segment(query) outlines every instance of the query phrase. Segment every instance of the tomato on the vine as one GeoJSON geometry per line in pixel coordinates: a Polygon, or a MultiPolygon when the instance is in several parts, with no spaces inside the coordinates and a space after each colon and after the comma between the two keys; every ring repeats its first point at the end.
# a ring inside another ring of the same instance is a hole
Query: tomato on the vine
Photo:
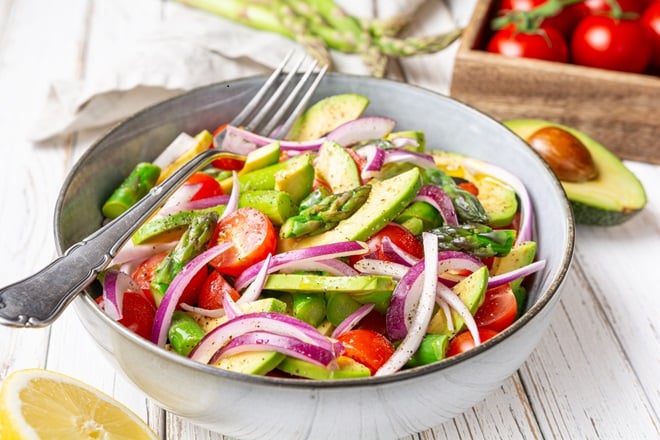
{"type": "Polygon", "coordinates": [[[640,73],[645,70],[651,58],[651,45],[644,29],[639,20],[617,19],[607,16],[592,15],[582,19],[575,29],[571,41],[571,53],[574,62],[579,65],[623,72],[640,73]]]}
{"type": "Polygon", "coordinates": [[[510,24],[495,33],[488,43],[487,52],[497,53],[509,57],[520,58],[518,57],[531,58],[559,62],[568,62],[568,49],[565,39],[559,31],[549,26],[541,26],[539,29],[532,32],[526,32],[518,30],[515,25],[510,24]]]}
{"type": "Polygon", "coordinates": [[[640,20],[646,32],[652,47],[652,54],[651,65],[656,68],[660,69],[660,0],[648,6],[644,12],[640,20]]]}
{"type": "MultiPolygon", "coordinates": [[[[565,6],[556,15],[544,18],[542,23],[559,31],[566,37],[570,36],[572,30],[580,19],[586,15],[581,7],[577,4],[565,6]]],[[[549,0],[502,0],[499,9],[499,14],[503,15],[511,11],[529,11],[546,3],[549,0]]]]}
{"type": "MultiPolygon", "coordinates": [[[[606,15],[613,12],[610,0],[585,0],[578,3],[575,6],[583,16],[594,15],[606,15]]],[[[622,12],[641,14],[644,8],[644,4],[642,0],[616,0],[617,3],[622,12]]]]}

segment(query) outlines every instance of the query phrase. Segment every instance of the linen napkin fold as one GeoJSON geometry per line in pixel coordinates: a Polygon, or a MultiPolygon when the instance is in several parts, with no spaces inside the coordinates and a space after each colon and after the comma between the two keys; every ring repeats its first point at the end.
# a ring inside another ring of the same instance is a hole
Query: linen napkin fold
{"type": "MultiPolygon", "coordinates": [[[[297,48],[300,53],[304,50],[294,41],[273,33],[256,30],[178,3],[168,2],[165,6],[162,22],[149,32],[126,38],[127,43],[116,48],[115,54],[104,58],[102,64],[80,80],[61,80],[52,82],[44,107],[30,135],[37,141],[86,129],[99,128],[113,124],[148,106],[197,87],[236,78],[269,73],[291,49],[297,48]]],[[[424,18],[427,22],[432,15],[434,26],[433,33],[444,33],[457,28],[451,13],[445,2],[433,1],[424,5],[424,18]]],[[[334,71],[368,76],[369,71],[358,55],[350,55],[331,50],[334,71]]],[[[380,3],[379,18],[385,18],[400,14],[413,14],[426,1],[422,0],[392,0],[380,3]]],[[[336,0],[349,14],[365,18],[373,18],[372,2],[336,0]]],[[[406,31],[414,36],[416,27],[414,21],[406,31]]],[[[442,63],[444,69],[451,68],[451,63],[442,63]]],[[[451,57],[454,51],[447,51],[446,57],[451,57]]]]}

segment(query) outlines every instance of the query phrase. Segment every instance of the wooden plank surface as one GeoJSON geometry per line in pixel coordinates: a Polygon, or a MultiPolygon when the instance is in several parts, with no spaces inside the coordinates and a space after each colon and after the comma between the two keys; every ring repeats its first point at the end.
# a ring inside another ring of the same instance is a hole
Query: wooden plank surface
{"type": "MultiPolygon", "coordinates": [[[[645,211],[625,225],[612,228],[578,227],[575,262],[565,285],[562,300],[547,335],[523,367],[491,395],[468,412],[432,430],[409,438],[514,439],[571,438],[607,439],[660,437],[660,337],[656,318],[660,315],[660,273],[657,269],[655,250],[660,249],[660,166],[631,162],[627,163],[649,190],[649,203],[645,211]]],[[[101,1],[65,0],[50,3],[36,0],[0,0],[0,149],[4,158],[0,163],[0,245],[0,286],[15,281],[45,265],[55,256],[52,232],[52,213],[59,188],[69,168],[103,130],[90,131],[35,144],[28,137],[51,82],[56,79],[76,79],[103,67],[105,54],[111,54],[120,39],[158,24],[168,3],[157,1],[101,1]]],[[[160,409],[115,370],[80,325],[74,310],[68,310],[51,328],[32,330],[0,329],[0,380],[13,370],[32,367],[44,367],[70,374],[104,390],[137,412],[165,439],[223,439],[223,435],[210,433],[160,409]]],[[[447,61],[440,55],[430,55],[400,62],[389,75],[443,93],[448,79],[437,72],[438,63],[447,61]]],[[[433,21],[421,20],[417,31],[433,30],[433,21]]],[[[365,10],[379,11],[378,3],[357,5],[365,10]]],[[[436,2],[426,2],[425,8],[443,7],[436,2]]]]}

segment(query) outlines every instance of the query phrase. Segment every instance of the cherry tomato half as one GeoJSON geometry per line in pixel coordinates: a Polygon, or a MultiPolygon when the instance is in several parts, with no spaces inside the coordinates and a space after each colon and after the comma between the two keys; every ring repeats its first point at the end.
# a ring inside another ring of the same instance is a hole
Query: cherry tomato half
{"type": "Polygon", "coordinates": [[[233,276],[237,276],[250,266],[266,258],[269,253],[274,253],[276,247],[277,237],[273,225],[266,215],[254,208],[240,208],[218,222],[212,243],[221,243],[228,242],[232,243],[232,247],[214,259],[210,263],[218,272],[233,276]]]}
{"type": "Polygon", "coordinates": [[[503,330],[513,323],[517,314],[517,301],[509,283],[487,290],[484,302],[475,314],[474,318],[479,328],[485,328],[499,332],[503,330]]]}
{"type": "MultiPolygon", "coordinates": [[[[367,240],[367,244],[370,250],[366,257],[375,258],[386,261],[391,261],[382,248],[382,242],[383,238],[388,237],[391,242],[403,250],[417,258],[423,258],[423,245],[411,232],[402,226],[391,222],[367,240]]],[[[349,258],[349,263],[353,264],[361,259],[366,256],[353,256],[349,258]]]]}
{"type": "MultiPolygon", "coordinates": [[[[470,332],[468,331],[463,331],[454,337],[450,342],[448,347],[446,356],[448,357],[456,355],[464,352],[475,347],[474,340],[470,332]]],[[[478,329],[479,337],[482,343],[499,333],[489,329],[478,329]]]]}
{"type": "Polygon", "coordinates": [[[575,29],[571,41],[571,53],[574,62],[579,65],[623,72],[640,73],[645,70],[651,58],[651,45],[644,29],[639,20],[616,19],[605,16],[592,15],[581,20],[575,29]]]}
{"type": "Polygon", "coordinates": [[[198,299],[198,307],[211,310],[223,308],[223,300],[225,292],[229,293],[230,297],[236,301],[240,298],[240,294],[231,286],[219,272],[212,270],[202,285],[198,299]]]}
{"type": "Polygon", "coordinates": [[[349,331],[338,337],[338,340],[342,342],[346,350],[345,355],[366,366],[371,370],[372,375],[391,357],[395,350],[393,344],[384,336],[376,331],[365,329],[355,329],[349,331]]]}
{"type": "MultiPolygon", "coordinates": [[[[142,290],[144,294],[151,298],[155,306],[155,301],[151,293],[150,286],[152,280],[158,267],[163,259],[167,256],[167,252],[163,252],[152,256],[141,263],[133,272],[132,277],[137,283],[142,290]]],[[[197,304],[197,299],[202,285],[207,276],[207,270],[204,268],[193,277],[188,285],[184,290],[178,304],[185,303],[191,305],[197,304]]]]}
{"type": "Polygon", "coordinates": [[[199,190],[191,197],[191,201],[203,199],[220,195],[224,193],[218,181],[211,176],[205,173],[197,172],[187,179],[185,183],[187,185],[199,185],[199,190]]]}
{"type": "MultiPolygon", "coordinates": [[[[134,292],[126,291],[123,296],[122,319],[117,321],[130,330],[146,339],[150,338],[156,312],[156,307],[150,293],[148,297],[141,292],[134,292]]],[[[104,301],[102,296],[95,299],[98,305],[102,308],[104,307],[104,301]]]]}
{"type": "Polygon", "coordinates": [[[497,53],[507,57],[520,58],[520,57],[531,58],[564,63],[568,61],[568,51],[566,41],[560,32],[553,28],[548,26],[543,26],[533,33],[527,33],[518,31],[514,25],[507,25],[493,35],[488,44],[487,51],[493,53],[497,53]]]}

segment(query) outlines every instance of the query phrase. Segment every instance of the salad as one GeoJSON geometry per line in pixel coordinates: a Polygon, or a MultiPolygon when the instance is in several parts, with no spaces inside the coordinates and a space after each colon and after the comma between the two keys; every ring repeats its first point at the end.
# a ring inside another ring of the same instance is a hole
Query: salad
{"type": "Polygon", "coordinates": [[[363,116],[369,98],[355,94],[341,94],[322,99],[305,111],[285,141],[267,138],[238,127],[223,125],[211,133],[205,130],[193,137],[182,132],[153,163],[140,163],[102,206],[108,220],[118,216],[186,161],[223,139],[220,148],[241,154],[244,160],[220,158],[191,176],[148,222],[142,225],[99,277],[104,292],[96,301],[108,316],[155,344],[199,362],[242,373],[316,379],[336,379],[385,375],[435,362],[471,349],[508,327],[525,310],[525,278],[545,267],[545,260],[536,260],[531,204],[526,189],[516,176],[497,166],[452,152],[427,148],[423,131],[399,131],[393,119],[382,116],[363,116]]]}

